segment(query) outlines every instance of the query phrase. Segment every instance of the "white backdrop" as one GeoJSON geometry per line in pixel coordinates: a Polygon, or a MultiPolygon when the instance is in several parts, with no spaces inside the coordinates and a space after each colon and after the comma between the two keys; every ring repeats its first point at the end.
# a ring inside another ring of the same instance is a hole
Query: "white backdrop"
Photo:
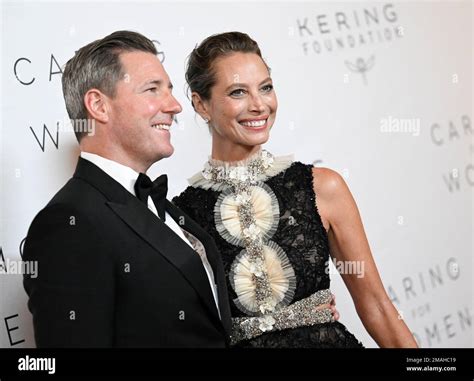
{"type": "MultiPolygon", "coordinates": [[[[67,117],[61,92],[61,68],[80,46],[117,30],[126,29],[138,31],[155,40],[184,109],[171,136],[176,149],[173,157],[155,165],[150,173],[168,172],[171,197],[186,188],[186,179],[200,169],[210,151],[210,138],[206,127],[194,113],[185,94],[184,73],[185,59],[195,45],[210,34],[234,30],[246,32],[258,41],[272,72],[280,105],[276,124],[266,148],[276,155],[294,153],[298,160],[332,168],[343,174],[358,204],[372,250],[386,288],[422,347],[472,347],[473,280],[473,205],[474,167],[473,163],[472,32],[473,11],[471,2],[237,2],[144,2],[140,3],[76,2],[2,2],[1,77],[2,99],[0,217],[3,272],[0,276],[0,347],[34,347],[31,321],[21,275],[15,274],[14,264],[20,262],[20,245],[34,216],[74,172],[78,150],[74,134],[66,126],[67,117]]],[[[333,274],[332,288],[336,294],[342,322],[368,347],[375,345],[358,318],[349,294],[338,274],[333,274]]]]}

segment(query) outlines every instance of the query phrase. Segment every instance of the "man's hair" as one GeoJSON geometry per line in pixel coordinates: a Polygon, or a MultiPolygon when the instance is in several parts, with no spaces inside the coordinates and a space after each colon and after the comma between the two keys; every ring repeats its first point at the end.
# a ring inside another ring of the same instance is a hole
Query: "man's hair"
{"type": "MultiPolygon", "coordinates": [[[[120,58],[120,53],[136,51],[148,52],[157,55],[157,51],[152,41],[139,33],[128,31],[117,31],[101,39],[95,41],[79,49],[74,56],[66,64],[62,77],[62,87],[67,111],[72,123],[73,127],[80,121],[88,120],[88,113],[84,103],[84,95],[91,89],[96,88],[111,98],[115,96],[117,81],[125,75],[120,58]]],[[[86,132],[73,128],[79,142],[86,132]]]]}

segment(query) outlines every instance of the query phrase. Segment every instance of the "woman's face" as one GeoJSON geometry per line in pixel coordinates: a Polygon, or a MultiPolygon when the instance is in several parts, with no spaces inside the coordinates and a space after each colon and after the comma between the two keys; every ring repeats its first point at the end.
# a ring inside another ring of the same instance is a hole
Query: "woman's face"
{"type": "Polygon", "coordinates": [[[219,58],[215,61],[213,69],[216,77],[216,84],[212,87],[210,100],[204,102],[207,113],[206,117],[210,120],[214,142],[222,143],[229,148],[233,145],[254,146],[264,144],[268,139],[270,130],[275,120],[277,105],[277,99],[268,70],[264,62],[256,53],[234,53],[230,55],[219,58]]]}

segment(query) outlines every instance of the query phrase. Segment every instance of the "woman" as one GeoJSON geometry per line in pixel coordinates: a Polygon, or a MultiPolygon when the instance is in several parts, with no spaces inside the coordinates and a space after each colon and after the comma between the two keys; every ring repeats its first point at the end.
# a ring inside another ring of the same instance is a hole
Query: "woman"
{"type": "Polygon", "coordinates": [[[207,37],[190,55],[186,75],[192,94],[192,104],[197,113],[208,123],[212,137],[212,157],[201,172],[190,179],[191,185],[173,201],[200,224],[213,236],[221,253],[227,278],[233,319],[232,343],[245,347],[361,347],[360,342],[340,323],[334,320],[329,308],[317,309],[330,301],[328,266],[329,256],[338,261],[363,261],[365,274],[342,274],[358,313],[369,333],[381,347],[417,347],[414,338],[390,301],[384,289],[369,248],[357,207],[342,177],[332,170],[295,162],[289,157],[275,157],[260,147],[268,140],[277,112],[277,100],[268,67],[263,60],[258,45],[247,34],[232,32],[207,37]]]}

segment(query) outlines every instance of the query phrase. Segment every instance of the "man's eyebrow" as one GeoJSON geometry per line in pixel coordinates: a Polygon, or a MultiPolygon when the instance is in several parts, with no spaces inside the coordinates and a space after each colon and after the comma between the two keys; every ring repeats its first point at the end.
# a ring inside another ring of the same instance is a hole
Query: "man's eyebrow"
{"type": "Polygon", "coordinates": [[[163,83],[163,81],[161,80],[149,80],[145,82],[143,86],[154,85],[158,87],[160,87],[163,83]]]}
{"type": "MultiPolygon", "coordinates": [[[[146,82],[145,83],[143,86],[144,87],[151,85],[154,85],[158,87],[161,87],[163,84],[164,83],[163,80],[150,80],[146,82]]],[[[173,85],[170,81],[168,84],[168,88],[171,89],[173,89],[173,85]]]]}

